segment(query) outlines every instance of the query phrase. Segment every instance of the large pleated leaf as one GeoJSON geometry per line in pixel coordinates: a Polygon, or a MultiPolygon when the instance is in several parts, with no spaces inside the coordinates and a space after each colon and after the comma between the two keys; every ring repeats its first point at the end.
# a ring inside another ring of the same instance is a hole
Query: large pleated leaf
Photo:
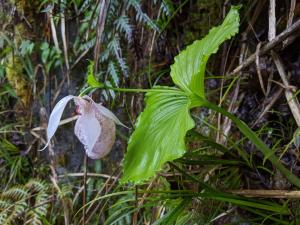
{"type": "Polygon", "coordinates": [[[219,47],[225,40],[229,39],[238,32],[239,24],[239,16],[238,11],[239,7],[233,6],[221,25],[217,27],[212,28],[208,34],[203,39],[195,41],[194,43],[190,45],[183,51],[179,55],[174,58],[175,62],[171,67],[171,76],[175,84],[185,91],[196,94],[202,97],[205,97],[204,82],[204,75],[205,71],[206,63],[209,58],[211,54],[216,53],[219,47]]]}
{"type": "Polygon", "coordinates": [[[153,176],[155,172],[161,170],[165,162],[174,160],[182,156],[185,152],[185,138],[186,132],[194,127],[194,122],[189,113],[190,100],[186,93],[176,88],[164,88],[160,87],[159,89],[155,88],[146,94],[146,107],[139,117],[136,126],[136,128],[130,139],[124,163],[124,174],[122,180],[124,182],[130,181],[136,183],[138,183],[146,180],[153,176]]]}
{"type": "Polygon", "coordinates": [[[204,80],[204,74],[207,61],[211,54],[215,53],[223,42],[238,32],[239,20],[238,7],[232,7],[230,11],[221,25],[210,30],[209,34],[201,40],[196,41],[175,57],[175,62],[171,67],[171,76],[174,82],[180,89],[172,88],[151,89],[146,96],[146,108],[137,121],[136,128],[130,139],[124,163],[124,173],[122,181],[138,183],[146,180],[153,176],[155,172],[161,170],[165,162],[174,160],[182,156],[185,152],[185,138],[186,132],[194,126],[194,122],[190,116],[189,111],[190,108],[201,105],[201,99],[205,99],[204,80]]]}

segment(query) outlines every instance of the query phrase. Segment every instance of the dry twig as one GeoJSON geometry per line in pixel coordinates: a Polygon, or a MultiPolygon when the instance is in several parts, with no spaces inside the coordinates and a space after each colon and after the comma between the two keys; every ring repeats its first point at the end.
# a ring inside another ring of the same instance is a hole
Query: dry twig
{"type": "Polygon", "coordinates": [[[275,198],[294,199],[300,199],[300,191],[296,191],[278,190],[229,190],[228,193],[240,195],[248,197],[252,197],[269,198],[275,198]]]}
{"type": "MultiPolygon", "coordinates": [[[[271,41],[264,45],[261,49],[259,53],[260,56],[265,54],[270,51],[276,46],[281,43],[288,37],[292,34],[297,30],[299,29],[300,25],[300,19],[288,28],[286,29],[278,35],[271,41]]],[[[231,72],[230,71],[230,75],[236,74],[238,73],[247,67],[252,63],[254,62],[256,58],[256,54],[255,53],[251,55],[245,60],[237,67],[231,72]]]]}
{"type": "Polygon", "coordinates": [[[281,95],[283,90],[284,89],[280,88],[275,92],[274,96],[273,94],[270,98],[265,99],[263,105],[266,105],[263,110],[260,114],[257,119],[253,124],[251,127],[252,127],[252,128],[256,126],[259,122],[272,107],[281,95]]]}
{"type": "MultiPolygon", "coordinates": [[[[107,174],[93,173],[87,173],[87,175],[86,173],[87,177],[99,177],[107,179],[111,179],[115,180],[119,179],[115,176],[112,176],[107,174]]],[[[68,174],[58,175],[58,178],[69,177],[83,177],[84,175],[84,173],[66,173],[68,174]]]]}
{"type": "Polygon", "coordinates": [[[100,8],[99,15],[97,23],[96,41],[95,45],[94,56],[94,73],[96,74],[98,71],[98,66],[100,51],[101,42],[101,38],[104,28],[106,17],[106,15],[110,0],[102,0],[100,4],[100,8]]]}
{"type": "Polygon", "coordinates": [[[63,46],[63,50],[64,54],[66,69],[67,83],[69,86],[70,82],[70,75],[69,77],[70,70],[69,61],[68,52],[67,43],[65,27],[65,14],[64,5],[66,4],[63,0],[61,3],[61,17],[60,15],[61,23],[61,34],[63,46]]]}
{"type": "MultiPolygon", "coordinates": [[[[291,26],[293,21],[295,8],[296,6],[296,0],[291,0],[290,8],[289,13],[288,19],[287,22],[287,26],[286,26],[287,28],[291,26]]],[[[283,42],[283,46],[286,46],[287,45],[295,39],[290,37],[288,38],[283,42]]]]}
{"type": "Polygon", "coordinates": [[[275,7],[276,5],[275,0],[270,0],[269,9],[269,23],[268,38],[269,42],[273,40],[276,36],[276,20],[275,7]]]}
{"type": "MultiPolygon", "coordinates": [[[[285,95],[289,106],[296,122],[299,127],[300,125],[300,106],[297,98],[294,97],[294,92],[288,88],[286,88],[285,91],[285,95]]],[[[287,76],[282,62],[279,56],[274,52],[272,52],[272,56],[278,71],[281,78],[283,82],[284,86],[288,87],[290,86],[288,80],[287,81],[287,76]]]]}
{"type": "Polygon", "coordinates": [[[267,96],[267,93],[265,89],[263,80],[260,68],[259,52],[260,50],[261,42],[259,42],[258,46],[257,44],[256,53],[256,61],[255,59],[257,73],[258,75],[259,81],[262,91],[265,96],[267,96]]]}
{"type": "Polygon", "coordinates": [[[57,35],[57,34],[54,21],[53,16],[53,5],[51,5],[50,8],[48,16],[49,16],[51,29],[52,37],[54,44],[58,51],[60,49],[59,46],[57,35]]]}

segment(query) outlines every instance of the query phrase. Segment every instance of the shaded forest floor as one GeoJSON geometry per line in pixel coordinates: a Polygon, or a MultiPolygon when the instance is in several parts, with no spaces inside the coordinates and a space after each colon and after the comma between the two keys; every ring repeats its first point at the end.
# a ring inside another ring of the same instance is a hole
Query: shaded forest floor
{"type": "Polygon", "coordinates": [[[100,160],[86,159],[84,148],[74,134],[76,111],[74,105],[68,106],[64,113],[63,124],[59,127],[52,146],[44,151],[39,151],[45,145],[47,122],[51,111],[60,98],[71,94],[76,96],[87,87],[87,76],[91,67],[97,80],[111,87],[150,88],[156,85],[173,85],[169,74],[176,55],[188,45],[205,36],[213,26],[220,24],[232,5],[241,5],[240,14],[241,19],[239,33],[221,46],[218,52],[212,56],[207,65],[205,81],[208,99],[232,113],[245,122],[267,145],[289,171],[300,178],[300,130],[300,106],[298,100],[300,80],[300,3],[293,0],[276,1],[275,10],[269,10],[272,0],[148,1],[94,1],[86,0],[44,1],[16,0],[14,5],[8,0],[0,0],[0,170],[2,177],[0,187],[0,224],[205,224],[300,224],[300,193],[268,160],[269,156],[263,156],[253,143],[246,138],[229,119],[211,110],[200,108],[192,110],[192,116],[196,123],[195,128],[188,132],[186,139],[187,153],[181,158],[166,164],[163,170],[147,183],[138,185],[119,183],[128,142],[138,116],[144,110],[144,93],[129,93],[98,89],[89,94],[96,102],[100,102],[116,114],[121,121],[130,128],[117,127],[117,137],[112,150],[108,156],[100,160]],[[213,195],[202,190],[206,184],[219,192],[213,195]],[[275,21],[270,19],[275,12],[275,21]]]}

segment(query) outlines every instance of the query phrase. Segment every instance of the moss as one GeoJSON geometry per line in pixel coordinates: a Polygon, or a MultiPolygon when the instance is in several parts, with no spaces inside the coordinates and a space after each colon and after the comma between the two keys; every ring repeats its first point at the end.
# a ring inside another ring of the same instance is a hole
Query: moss
{"type": "Polygon", "coordinates": [[[24,16],[25,16],[26,20],[31,24],[37,25],[36,24],[37,21],[35,20],[37,16],[36,9],[38,9],[40,4],[40,1],[32,0],[17,0],[15,1],[16,9],[19,15],[24,16]]]}
{"type": "Polygon", "coordinates": [[[22,62],[18,56],[11,56],[13,55],[9,56],[9,57],[6,69],[6,76],[8,81],[12,87],[13,87],[23,106],[26,108],[30,105],[31,95],[32,97],[31,91],[30,84],[26,79],[23,70],[22,62]]]}
{"type": "Polygon", "coordinates": [[[223,1],[217,0],[211,0],[209,1],[198,1],[194,2],[194,3],[188,7],[191,7],[189,11],[187,22],[184,27],[184,45],[187,45],[198,39],[206,35],[212,26],[214,26],[222,19],[221,12],[222,14],[222,9],[223,1]]]}
{"type": "MultiPolygon", "coordinates": [[[[39,1],[33,0],[17,0],[13,1],[9,0],[12,4],[14,2],[16,9],[20,19],[18,23],[14,24],[14,42],[15,46],[19,46],[23,40],[30,39],[35,39],[31,34],[35,33],[34,30],[37,26],[36,14],[36,10],[38,7],[39,1]],[[26,21],[22,18],[26,18],[27,23],[26,21]],[[30,26],[27,26],[29,22],[30,26]]],[[[30,101],[32,98],[31,87],[30,82],[26,79],[26,75],[24,72],[24,70],[20,56],[16,55],[7,55],[8,61],[6,71],[6,75],[7,79],[10,84],[14,89],[22,104],[25,108],[29,107],[31,103],[30,101]]]]}
{"type": "Polygon", "coordinates": [[[10,12],[12,11],[13,5],[9,0],[0,1],[0,29],[4,30],[4,27],[8,24],[9,24],[12,19],[12,16],[10,12]]]}
{"type": "Polygon", "coordinates": [[[15,34],[14,41],[16,46],[19,46],[21,44],[22,40],[27,39],[26,34],[27,34],[27,30],[22,23],[20,23],[16,25],[15,28],[15,34]]]}

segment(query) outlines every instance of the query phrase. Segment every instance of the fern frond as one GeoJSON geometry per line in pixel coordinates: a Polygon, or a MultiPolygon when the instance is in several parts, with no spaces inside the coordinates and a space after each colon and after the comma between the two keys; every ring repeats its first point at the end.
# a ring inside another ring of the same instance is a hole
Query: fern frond
{"type": "Polygon", "coordinates": [[[0,194],[0,225],[5,224],[9,225],[14,224],[18,224],[14,221],[21,221],[26,222],[23,224],[38,225],[43,225],[43,220],[46,216],[50,205],[49,202],[50,194],[48,193],[49,185],[44,181],[32,179],[24,185],[20,185],[12,188],[0,194]]]}
{"type": "Polygon", "coordinates": [[[39,193],[38,193],[35,199],[35,203],[31,210],[28,211],[26,215],[27,221],[28,224],[37,225],[42,225],[43,218],[46,217],[48,210],[49,206],[50,208],[50,203],[48,202],[49,196],[47,193],[43,192],[39,193]]]}
{"type": "Polygon", "coordinates": [[[15,222],[18,218],[19,217],[25,212],[28,207],[27,203],[24,201],[18,201],[18,203],[14,204],[7,209],[0,213],[1,215],[0,217],[2,217],[1,220],[4,220],[3,225],[8,225],[15,224],[15,222]],[[10,209],[12,210],[9,210],[10,209]]]}
{"type": "Polygon", "coordinates": [[[48,186],[44,181],[33,179],[31,179],[25,186],[31,190],[37,192],[39,192],[47,190],[48,186]]]}
{"type": "Polygon", "coordinates": [[[60,197],[63,198],[70,197],[72,194],[72,187],[68,184],[62,184],[61,188],[61,192],[59,194],[60,197]]]}
{"type": "Polygon", "coordinates": [[[90,6],[95,4],[92,3],[95,3],[91,0],[84,0],[79,10],[81,11],[85,10],[90,6]]]}
{"type": "Polygon", "coordinates": [[[27,221],[28,224],[37,225],[42,225],[42,221],[44,217],[46,217],[48,209],[50,205],[48,201],[50,196],[47,192],[49,187],[44,181],[33,179],[31,179],[26,185],[26,187],[32,191],[34,193],[35,193],[34,197],[35,203],[27,213],[26,215],[27,221]]]}
{"type": "Polygon", "coordinates": [[[108,47],[110,50],[110,51],[114,52],[114,54],[125,77],[128,77],[128,68],[124,58],[122,56],[122,50],[121,50],[118,36],[115,36],[108,45],[108,47]]]}
{"type": "Polygon", "coordinates": [[[107,48],[102,52],[101,53],[99,61],[102,62],[104,62],[108,60],[110,55],[114,53],[110,50],[112,49],[107,48]]]}
{"type": "Polygon", "coordinates": [[[28,191],[22,186],[18,186],[14,187],[6,191],[0,195],[2,198],[6,198],[14,200],[18,200],[26,198],[28,195],[28,191]]]}
{"type": "Polygon", "coordinates": [[[118,71],[113,61],[110,61],[108,65],[107,71],[111,78],[113,83],[117,88],[119,84],[119,76],[118,71]]]}
{"type": "Polygon", "coordinates": [[[117,18],[114,22],[115,26],[116,26],[116,30],[124,33],[126,38],[130,44],[132,41],[132,31],[133,31],[132,27],[129,22],[129,18],[126,16],[121,16],[117,18]]]}
{"type": "Polygon", "coordinates": [[[167,16],[171,16],[174,11],[174,7],[172,2],[169,0],[162,0],[160,7],[160,8],[165,15],[167,16]]]}
{"type": "Polygon", "coordinates": [[[96,40],[96,37],[94,37],[84,43],[81,44],[79,50],[82,51],[92,48],[95,44],[96,40]]]}
{"type": "Polygon", "coordinates": [[[108,8],[109,12],[108,12],[110,16],[109,15],[108,19],[111,18],[115,17],[117,15],[118,9],[120,6],[121,1],[117,0],[113,0],[110,2],[109,9],[108,8]]]}
{"type": "Polygon", "coordinates": [[[5,212],[0,212],[0,224],[5,224],[6,219],[7,221],[8,214],[5,212]]]}
{"type": "Polygon", "coordinates": [[[3,209],[7,209],[11,204],[12,203],[8,200],[10,199],[0,199],[0,213],[3,209]]]}
{"type": "Polygon", "coordinates": [[[152,19],[150,19],[148,15],[142,11],[140,4],[141,3],[137,0],[129,0],[128,2],[127,9],[131,6],[135,9],[136,13],[136,19],[138,22],[142,22],[149,26],[152,29],[157,31],[158,32],[160,31],[159,27],[154,23],[152,19]]]}
{"type": "MultiPolygon", "coordinates": [[[[108,96],[110,95],[112,99],[115,99],[116,95],[115,96],[115,91],[110,89],[108,90],[106,90],[102,92],[103,95],[106,100],[108,100],[108,96]]],[[[112,86],[111,82],[108,80],[105,82],[106,87],[107,86],[112,86]]]]}

